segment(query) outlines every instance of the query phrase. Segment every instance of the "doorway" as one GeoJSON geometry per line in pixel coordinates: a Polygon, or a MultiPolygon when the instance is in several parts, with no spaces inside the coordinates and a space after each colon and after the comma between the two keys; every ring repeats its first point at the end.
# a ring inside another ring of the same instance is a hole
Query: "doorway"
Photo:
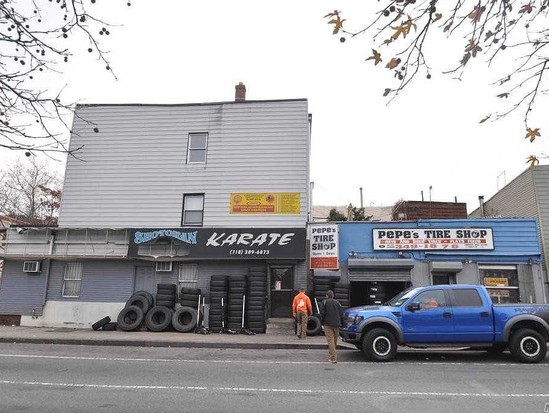
{"type": "Polygon", "coordinates": [[[155,269],[149,266],[138,266],[135,268],[134,291],[132,292],[140,291],[144,290],[152,294],[156,294],[156,290],[155,269]]]}
{"type": "Polygon", "coordinates": [[[293,285],[294,287],[294,270],[293,266],[269,266],[270,282],[270,305],[271,309],[270,314],[271,317],[287,318],[292,318],[292,312],[291,307],[294,294],[293,285]]]}

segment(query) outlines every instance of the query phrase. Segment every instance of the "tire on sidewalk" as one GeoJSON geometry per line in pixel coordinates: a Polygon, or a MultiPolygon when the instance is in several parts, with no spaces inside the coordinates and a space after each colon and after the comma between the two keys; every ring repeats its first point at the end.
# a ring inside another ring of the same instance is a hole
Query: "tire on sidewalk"
{"type": "Polygon", "coordinates": [[[109,318],[111,317],[107,316],[103,318],[92,324],[92,329],[96,331],[103,327],[112,320],[109,318]]]}
{"type": "Polygon", "coordinates": [[[164,331],[170,327],[173,314],[173,311],[169,308],[162,306],[155,306],[146,314],[145,319],[145,323],[148,330],[155,332],[159,332],[164,331]]]}
{"type": "Polygon", "coordinates": [[[309,317],[308,315],[307,328],[307,336],[315,336],[321,333],[322,327],[321,323],[320,318],[314,315],[310,315],[309,317]]]}
{"type": "Polygon", "coordinates": [[[122,309],[117,318],[118,325],[122,330],[127,331],[132,331],[138,329],[144,321],[144,313],[142,309],[137,306],[132,305],[122,309]]]}
{"type": "Polygon", "coordinates": [[[172,324],[175,329],[180,332],[189,332],[193,330],[196,326],[197,320],[197,313],[196,309],[189,307],[184,306],[179,308],[173,313],[172,320],[172,324]]]}

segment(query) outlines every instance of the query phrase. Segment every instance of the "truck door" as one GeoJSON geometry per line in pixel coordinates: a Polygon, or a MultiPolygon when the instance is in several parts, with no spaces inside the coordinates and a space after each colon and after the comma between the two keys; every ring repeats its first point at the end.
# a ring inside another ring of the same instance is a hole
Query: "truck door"
{"type": "Polygon", "coordinates": [[[452,307],[453,314],[454,330],[456,342],[467,342],[471,343],[480,342],[484,343],[493,341],[494,327],[494,322],[491,302],[484,302],[478,290],[474,288],[454,288],[449,291],[452,307]]]}
{"type": "Polygon", "coordinates": [[[402,313],[402,320],[404,339],[406,343],[437,343],[452,342],[454,337],[453,332],[452,310],[449,304],[444,290],[440,289],[434,289],[423,291],[410,299],[404,306],[402,313]],[[409,309],[412,302],[416,309],[409,309]]]}

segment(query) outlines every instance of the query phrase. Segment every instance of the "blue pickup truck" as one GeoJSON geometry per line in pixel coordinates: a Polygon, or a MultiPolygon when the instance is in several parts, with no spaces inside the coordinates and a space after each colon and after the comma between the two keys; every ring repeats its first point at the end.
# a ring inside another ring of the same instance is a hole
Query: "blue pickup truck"
{"type": "Polygon", "coordinates": [[[340,332],[344,341],[355,345],[370,361],[390,361],[395,357],[398,345],[414,347],[445,346],[454,346],[479,348],[495,353],[501,353],[507,348],[516,359],[525,363],[538,363],[546,357],[549,338],[549,305],[509,304],[494,305],[486,289],[479,285],[437,285],[425,287],[411,288],[402,292],[383,305],[379,306],[367,306],[350,308],[345,311],[346,324],[340,332]]]}

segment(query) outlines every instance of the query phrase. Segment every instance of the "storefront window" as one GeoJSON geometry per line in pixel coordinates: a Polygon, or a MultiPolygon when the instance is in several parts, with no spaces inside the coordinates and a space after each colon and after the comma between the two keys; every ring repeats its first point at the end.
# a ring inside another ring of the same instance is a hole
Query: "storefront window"
{"type": "Polygon", "coordinates": [[[516,266],[479,266],[480,277],[482,283],[487,289],[495,304],[502,303],[515,303],[520,301],[518,281],[518,272],[516,266]]]}

